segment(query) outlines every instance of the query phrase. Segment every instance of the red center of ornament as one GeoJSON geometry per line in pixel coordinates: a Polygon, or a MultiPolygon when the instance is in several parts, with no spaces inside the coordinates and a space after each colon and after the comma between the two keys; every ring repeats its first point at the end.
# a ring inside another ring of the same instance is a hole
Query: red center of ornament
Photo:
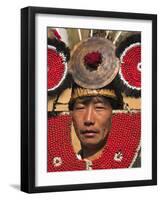
{"type": "Polygon", "coordinates": [[[97,51],[98,52],[92,52],[85,55],[84,60],[84,64],[89,67],[95,70],[96,68],[97,70],[98,65],[102,62],[102,58],[101,54],[97,51]]]}

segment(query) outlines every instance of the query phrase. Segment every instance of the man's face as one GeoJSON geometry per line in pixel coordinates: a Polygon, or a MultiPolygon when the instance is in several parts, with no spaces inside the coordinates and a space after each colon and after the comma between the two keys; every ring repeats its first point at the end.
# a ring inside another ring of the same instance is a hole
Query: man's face
{"type": "Polygon", "coordinates": [[[73,124],[77,135],[80,141],[82,146],[87,147],[98,147],[106,143],[107,139],[111,126],[112,108],[108,100],[103,97],[85,97],[83,98],[78,98],[75,103],[73,109],[72,113],[71,111],[72,116],[73,124]]]}

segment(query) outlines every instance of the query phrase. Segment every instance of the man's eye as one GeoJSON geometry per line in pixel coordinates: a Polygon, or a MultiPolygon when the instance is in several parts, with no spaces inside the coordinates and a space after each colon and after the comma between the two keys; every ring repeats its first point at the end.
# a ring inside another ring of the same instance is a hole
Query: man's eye
{"type": "Polygon", "coordinates": [[[77,111],[78,110],[84,109],[84,107],[76,107],[77,111]]]}
{"type": "Polygon", "coordinates": [[[103,106],[96,106],[96,109],[105,109],[105,107],[103,106]]]}
{"type": "Polygon", "coordinates": [[[82,105],[78,105],[74,108],[77,110],[81,110],[85,108],[86,107],[82,105]]]}
{"type": "Polygon", "coordinates": [[[95,107],[97,109],[105,109],[105,105],[103,104],[96,104],[95,107]]]}

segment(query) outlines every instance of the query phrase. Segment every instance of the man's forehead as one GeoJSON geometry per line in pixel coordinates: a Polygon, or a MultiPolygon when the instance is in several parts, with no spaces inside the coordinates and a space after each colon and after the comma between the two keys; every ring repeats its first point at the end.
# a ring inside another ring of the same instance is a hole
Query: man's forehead
{"type": "Polygon", "coordinates": [[[108,99],[102,96],[83,96],[85,97],[81,97],[77,98],[75,103],[100,103],[109,104],[110,103],[108,99]]]}

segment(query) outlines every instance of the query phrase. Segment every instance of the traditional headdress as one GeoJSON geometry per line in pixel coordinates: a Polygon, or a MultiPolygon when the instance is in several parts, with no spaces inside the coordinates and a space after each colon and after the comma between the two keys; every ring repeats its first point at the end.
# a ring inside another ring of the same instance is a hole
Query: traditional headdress
{"type": "MultiPolygon", "coordinates": [[[[107,39],[96,37],[92,37],[78,44],[75,48],[71,55],[71,58],[69,64],[69,71],[72,75],[74,82],[72,90],[72,94],[70,102],[73,102],[76,98],[86,96],[102,96],[107,97],[111,100],[115,101],[115,106],[117,101],[122,100],[121,95],[117,89],[117,86],[115,82],[119,69],[120,64],[118,59],[115,54],[115,47],[113,43],[107,39]]],[[[123,105],[120,102],[119,105],[123,105]]],[[[120,106],[117,107],[120,108],[120,106]]]]}

